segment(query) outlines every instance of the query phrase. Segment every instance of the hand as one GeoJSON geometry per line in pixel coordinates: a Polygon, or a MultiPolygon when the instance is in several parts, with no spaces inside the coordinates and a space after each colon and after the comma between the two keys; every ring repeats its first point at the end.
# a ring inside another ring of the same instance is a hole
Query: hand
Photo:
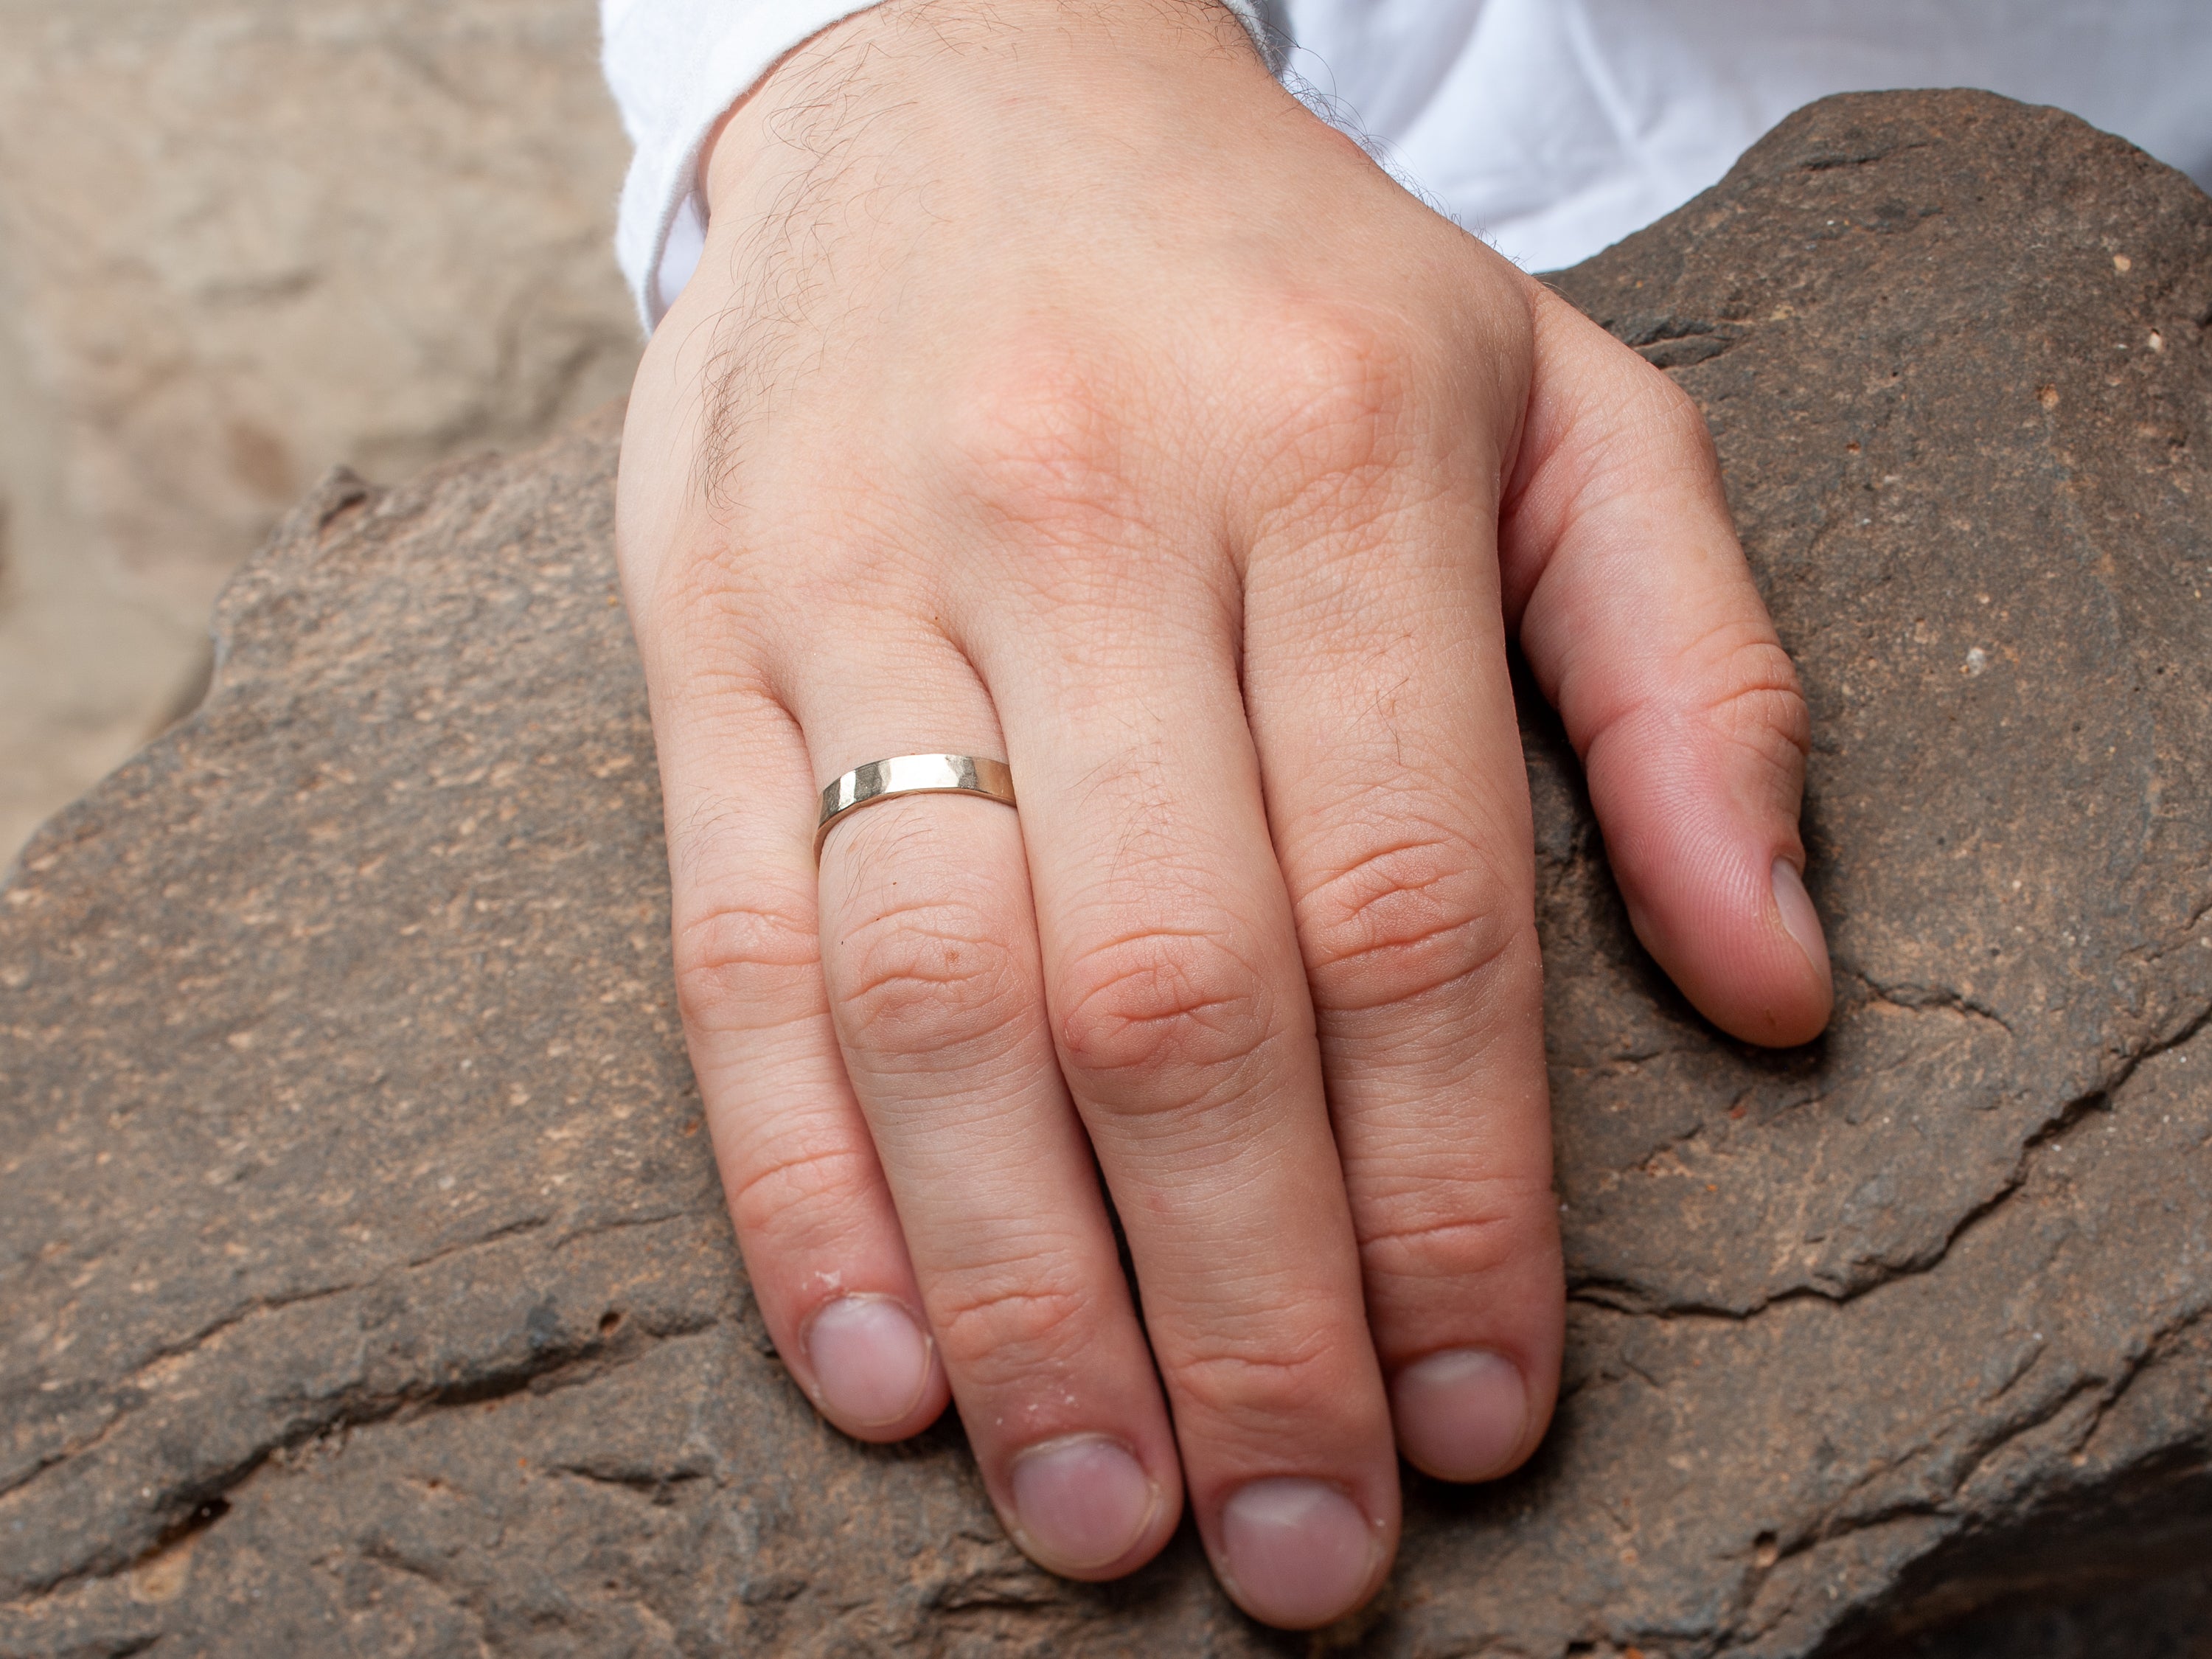
{"type": "Polygon", "coordinates": [[[1195,0],[893,0],[803,46],[728,118],[711,151],[708,248],[640,369],[622,454],[623,573],[649,681],[665,798],[681,1003],[709,1126],[755,1293],[788,1368],[833,1423],[867,1440],[911,1435],[956,1399],[994,1504],[1036,1560],[1079,1578],[1124,1574],[1162,1547],[1188,1494],[1223,1583],[1260,1620],[1313,1626],[1356,1607],[1387,1572],[1400,1518],[1395,1450],[1446,1480],[1494,1477],[1525,1459],[1547,1424],[1561,1358],[1562,1281],[1550,1157],[1528,807],[1508,672],[1509,629],[1568,726],[1640,938],[1709,1018],[1747,1040],[1794,1044],[1822,1027],[1831,994],[1819,925],[1796,877],[1806,709],[1735,542],[1702,422],[1666,378],[1401,189],[1273,82],[1227,14],[1195,0]],[[924,795],[856,812],[812,855],[818,790],[857,764],[915,750],[1006,757],[1021,805],[924,795]],[[1141,1328],[1118,1255],[1103,1172],[1143,1297],[1141,1328]]]}

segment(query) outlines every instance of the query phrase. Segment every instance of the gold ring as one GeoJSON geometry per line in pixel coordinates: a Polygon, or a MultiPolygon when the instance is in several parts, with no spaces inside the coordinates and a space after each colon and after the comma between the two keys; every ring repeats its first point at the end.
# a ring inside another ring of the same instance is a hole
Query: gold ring
{"type": "Polygon", "coordinates": [[[829,832],[840,819],[861,807],[900,796],[921,793],[971,793],[1015,806],[1016,799],[1010,769],[1004,761],[953,754],[933,753],[901,756],[870,763],[844,774],[823,791],[813,848],[817,860],[829,832]]]}

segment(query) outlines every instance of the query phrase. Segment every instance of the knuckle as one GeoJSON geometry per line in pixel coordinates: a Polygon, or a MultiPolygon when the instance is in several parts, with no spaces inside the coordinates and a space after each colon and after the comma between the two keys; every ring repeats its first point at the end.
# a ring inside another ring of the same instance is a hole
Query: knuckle
{"type": "Polygon", "coordinates": [[[1411,328],[1386,312],[1313,295],[1279,296],[1262,311],[1278,374],[1291,386],[1310,395],[1328,396],[1340,386],[1367,390],[1384,398],[1411,380],[1417,354],[1411,328]]]}
{"type": "Polygon", "coordinates": [[[1364,846],[1304,891],[1296,908],[1316,1007],[1346,1013],[1412,1000],[1480,980],[1513,956],[1513,946],[1533,931],[1533,900],[1527,883],[1512,881],[1465,837],[1432,830],[1411,832],[1382,844],[1364,846]]]}
{"type": "Polygon", "coordinates": [[[1810,746],[1810,715],[1792,661],[1761,616],[1723,619],[1692,641],[1680,654],[1683,674],[1670,692],[1649,691],[1613,711],[1593,732],[1593,741],[1611,728],[1678,722],[1700,728],[1793,790],[1810,746]]]}
{"type": "Polygon", "coordinates": [[[1656,480],[1686,487],[1695,493],[1719,493],[1717,452],[1702,410],[1673,378],[1622,346],[1620,373],[1607,380],[1604,401],[1588,409],[1592,432],[1602,434],[1604,441],[1572,443],[1566,448],[1571,485],[1568,493],[1581,511],[1590,511],[1649,493],[1656,480]]]}
{"type": "Polygon", "coordinates": [[[1712,626],[1674,654],[1680,668],[1663,686],[1646,685],[1598,714],[1590,726],[1586,749],[1593,752],[1601,742],[1634,746],[1667,731],[1707,736],[1771,783],[1778,799],[1792,799],[1800,785],[1811,738],[1810,714],[1792,662],[1761,614],[1728,618],[1712,626]]]}
{"type": "Polygon", "coordinates": [[[848,1036],[882,1052],[928,1054],[935,1063],[981,1059],[978,1051],[1009,1042],[1031,1003],[1031,977],[1009,942],[1012,934],[1003,920],[958,898],[886,896],[842,933],[830,990],[848,1036]]]}
{"type": "Polygon", "coordinates": [[[1623,429],[1641,430],[1659,441],[1679,441],[1688,438],[1701,447],[1710,447],[1710,432],[1700,409],[1675,378],[1618,339],[1601,331],[1595,337],[1603,342],[1605,359],[1615,371],[1608,379],[1607,392],[1620,409],[1623,429]]]}
{"type": "Polygon", "coordinates": [[[792,1018],[795,986],[809,1006],[818,1006],[812,987],[821,957],[811,898],[763,886],[746,893],[720,898],[683,921],[673,932],[672,962],[679,1008],[685,1023],[696,1031],[751,1030],[792,1018]]]}
{"type": "Polygon", "coordinates": [[[1669,374],[1640,362],[1644,407],[1636,411],[1636,424],[1643,433],[1645,463],[1665,474],[1675,474],[1701,483],[1712,484],[1720,476],[1717,446],[1703,410],[1669,374]]]}
{"type": "Polygon", "coordinates": [[[1039,1372],[1063,1371],[1078,1362],[1095,1327],[1093,1299],[1072,1284],[1054,1282],[1033,1259],[1013,1262],[994,1273],[969,1272],[957,1278],[940,1278],[925,1294],[929,1319],[947,1367],[969,1382],[988,1389],[1034,1386],[1039,1372]]]}
{"type": "Polygon", "coordinates": [[[1318,1329],[1297,1340],[1261,1350],[1227,1346],[1202,1347],[1173,1360],[1170,1373],[1176,1389],[1203,1412],[1234,1422],[1270,1424],[1312,1419],[1323,1402],[1343,1398],[1343,1364],[1338,1345],[1318,1329]]]}
{"type": "Polygon", "coordinates": [[[1260,360],[1272,364],[1273,421],[1285,462],[1301,480],[1326,480],[1342,489],[1381,481],[1403,462],[1419,439],[1419,423],[1407,418],[1418,395],[1418,352],[1406,329],[1381,319],[1339,307],[1298,302],[1275,307],[1270,316],[1268,354],[1260,360]]]}
{"type": "Polygon", "coordinates": [[[1810,744],[1810,715],[1792,661],[1781,644],[1762,632],[1752,637],[1722,638],[1700,654],[1709,658],[1702,711],[1708,724],[1726,741],[1755,750],[1765,757],[1794,766],[1801,763],[1810,744]]]}
{"type": "Polygon", "coordinates": [[[1147,1097],[1148,1089],[1176,1077],[1240,1070],[1260,1053],[1273,1036],[1275,1012],[1264,979],[1245,955],[1216,933],[1151,928],[1089,950],[1076,958],[1065,976],[1060,1039],[1070,1068],[1091,1081],[1108,1104],[1140,1106],[1162,1103],[1147,1097]]]}
{"type": "Polygon", "coordinates": [[[988,521],[1052,540],[1086,538],[1101,524],[1127,516],[1130,506],[1122,480],[1123,428],[1117,384],[1123,377],[1102,354],[1072,341],[1032,336],[1001,342],[970,370],[940,413],[939,438],[951,459],[950,474],[988,521]]]}
{"type": "Polygon", "coordinates": [[[1701,458],[1710,459],[1717,455],[1709,424],[1698,404],[1673,377],[1655,368],[1645,380],[1650,389],[1653,417],[1663,436],[1694,451],[1701,458]]]}
{"type": "Polygon", "coordinates": [[[793,1249],[802,1239],[829,1240],[849,1224],[858,1206],[878,1180],[878,1168],[872,1150],[842,1139],[775,1157],[744,1171],[730,1186],[726,1200],[733,1224],[741,1239],[769,1241],[774,1249],[793,1249]]]}

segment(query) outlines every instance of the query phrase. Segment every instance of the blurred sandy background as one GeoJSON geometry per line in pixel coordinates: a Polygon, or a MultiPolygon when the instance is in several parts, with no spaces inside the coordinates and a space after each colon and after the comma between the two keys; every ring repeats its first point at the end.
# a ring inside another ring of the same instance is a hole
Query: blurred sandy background
{"type": "Polygon", "coordinates": [[[196,700],[206,668],[205,620],[214,592],[292,501],[332,462],[389,482],[459,452],[521,444],[626,389],[641,342],[607,240],[627,146],[598,76],[593,0],[0,0],[0,868],[44,817],[81,793],[196,700]]]}

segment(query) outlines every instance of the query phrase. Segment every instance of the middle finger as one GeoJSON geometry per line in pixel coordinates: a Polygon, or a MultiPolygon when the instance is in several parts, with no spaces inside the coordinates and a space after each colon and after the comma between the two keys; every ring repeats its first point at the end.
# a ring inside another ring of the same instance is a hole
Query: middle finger
{"type": "Polygon", "coordinates": [[[1061,1063],[1124,1222],[1202,1536],[1225,1584],[1247,1611],[1279,1626],[1312,1626],[1343,1614],[1373,1591],[1395,1551],[1400,1503],[1386,1399],[1364,1314],[1355,1237],[1327,1111],[1311,1007],[1285,889],[1269,840],[1255,753],[1237,682],[1234,597],[1209,587],[1195,567],[1152,549],[1124,547],[1093,564],[1133,572],[1133,580],[1042,597],[971,643],[1006,725],[1020,788],[1051,1013],[1061,1063]]]}

